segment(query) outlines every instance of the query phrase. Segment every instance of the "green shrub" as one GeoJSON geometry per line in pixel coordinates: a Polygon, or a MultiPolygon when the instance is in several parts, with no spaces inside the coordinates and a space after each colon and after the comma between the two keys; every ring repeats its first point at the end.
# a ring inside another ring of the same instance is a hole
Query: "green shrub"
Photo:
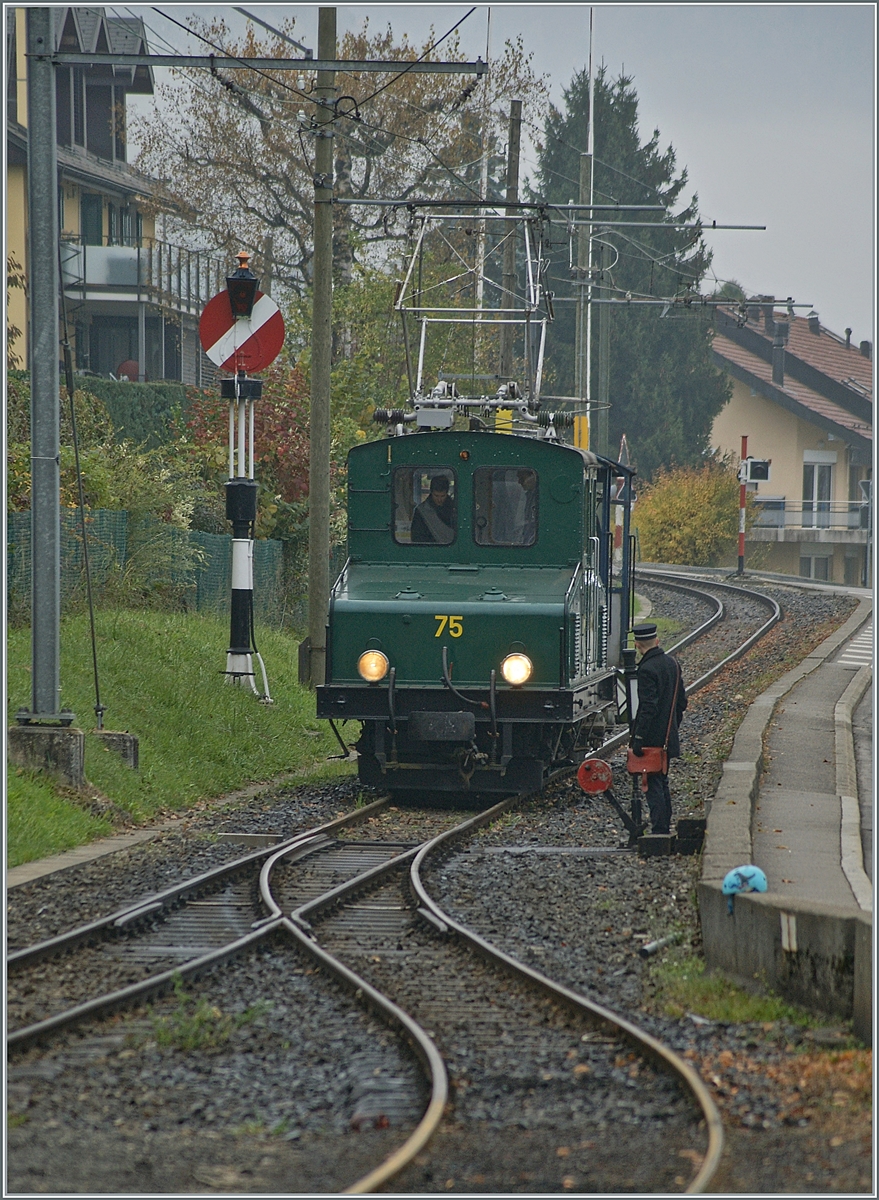
{"type": "Polygon", "coordinates": [[[182,383],[170,382],[144,383],[120,381],[90,376],[77,376],[77,384],[100,399],[108,412],[119,439],[125,439],[153,448],[166,443],[171,439],[174,422],[179,413],[186,408],[186,389],[182,383]]]}
{"type": "MultiPolygon", "coordinates": [[[[728,462],[709,462],[701,467],[674,467],[660,470],[653,481],[640,491],[634,510],[633,522],[639,538],[641,556],[645,561],[698,566],[717,566],[735,549],[739,526],[739,484],[736,472],[728,462]]],[[[749,498],[747,522],[753,522],[752,503],[749,498]]]]}

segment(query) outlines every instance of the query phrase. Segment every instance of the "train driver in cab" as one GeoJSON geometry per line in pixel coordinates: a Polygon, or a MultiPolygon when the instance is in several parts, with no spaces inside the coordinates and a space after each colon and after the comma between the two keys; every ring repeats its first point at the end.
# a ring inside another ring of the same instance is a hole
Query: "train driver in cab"
{"type": "Polygon", "coordinates": [[[428,497],[417,506],[413,514],[411,529],[411,543],[430,543],[448,545],[454,541],[456,529],[456,507],[450,495],[448,476],[436,475],[430,479],[430,489],[428,497]]]}

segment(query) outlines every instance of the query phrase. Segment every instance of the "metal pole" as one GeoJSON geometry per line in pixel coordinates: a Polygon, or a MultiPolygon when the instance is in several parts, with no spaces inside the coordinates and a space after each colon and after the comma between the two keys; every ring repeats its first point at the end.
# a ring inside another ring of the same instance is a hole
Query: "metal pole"
{"type": "MultiPolygon", "coordinates": [[[[590,225],[586,242],[586,304],[585,391],[589,438],[588,448],[592,448],[592,389],[591,385],[593,290],[592,274],[593,258],[593,233],[594,227],[590,225]]],[[[590,7],[589,24],[589,78],[590,82],[589,103],[589,118],[587,148],[588,160],[588,193],[584,199],[591,205],[594,200],[594,136],[595,132],[593,38],[594,7],[590,7]]],[[[584,181],[581,174],[581,188],[584,181]]]]}
{"type": "Polygon", "coordinates": [[[743,434],[741,445],[741,454],[739,502],[738,566],[737,575],[742,576],[744,572],[745,552],[746,500],[746,465],[748,437],[743,434]]]}
{"type": "MultiPolygon", "coordinates": [[[[601,305],[598,312],[598,404],[595,419],[596,434],[594,448],[599,454],[609,455],[609,391],[610,369],[610,328],[611,310],[609,306],[601,305]]],[[[602,272],[602,282],[599,291],[607,295],[609,291],[608,284],[605,274],[610,264],[610,247],[604,239],[600,244],[600,256],[602,272]]]]}
{"type": "MultiPolygon", "coordinates": [[[[32,521],[32,704],[31,719],[60,719],[60,490],[58,264],[58,189],[56,153],[56,105],[54,72],[50,56],[54,48],[53,10],[41,7],[27,9],[28,243],[30,322],[32,521]]],[[[64,716],[65,724],[74,718],[71,712],[64,716]]]]}
{"type": "Polygon", "coordinates": [[[873,518],[873,490],[872,481],[870,481],[870,494],[868,506],[868,515],[867,538],[865,550],[865,556],[863,585],[866,589],[872,587],[872,570],[873,536],[874,525],[873,518]]]}
{"type": "MultiPolygon", "coordinates": [[[[488,68],[483,82],[481,126],[482,156],[480,171],[480,195],[484,200],[487,195],[489,144],[488,136],[489,130],[490,96],[489,88],[490,72],[490,42],[491,10],[489,6],[487,14],[486,47],[486,63],[488,68]]],[[[484,300],[484,281],[486,238],[486,219],[481,211],[477,239],[476,270],[476,306],[477,314],[481,311],[484,300]]]]}
{"type": "MultiPolygon", "coordinates": [[[[575,394],[580,401],[586,401],[587,409],[585,420],[581,417],[575,418],[575,444],[584,449],[590,449],[591,433],[589,426],[591,415],[589,409],[590,389],[589,374],[589,339],[587,331],[591,307],[588,302],[587,291],[591,247],[589,238],[585,233],[585,228],[580,228],[577,237],[577,302],[575,344],[575,394]]],[[[588,203],[592,188],[592,157],[587,153],[580,154],[579,198],[581,204],[588,203]]]]}
{"type": "MultiPolygon", "coordinates": [[[[518,199],[518,189],[522,102],[514,99],[510,105],[506,190],[507,203],[514,202],[518,199]]],[[[512,309],[516,307],[515,295],[517,282],[516,263],[516,239],[514,229],[510,229],[506,234],[503,259],[501,308],[512,309]]],[[[502,324],[500,332],[499,375],[502,380],[511,378],[513,366],[513,340],[515,330],[513,324],[502,324]]]]}
{"type": "MultiPolygon", "coordinates": [[[[314,195],[314,259],[310,431],[309,502],[309,674],[312,687],[324,683],[326,664],[326,624],[329,600],[330,430],[330,396],[332,333],[332,289],[333,101],[335,97],[335,71],[318,71],[315,95],[317,107],[316,120],[314,195]]],[[[319,8],[318,57],[323,60],[334,60],[336,56],[336,8],[319,8]]]]}

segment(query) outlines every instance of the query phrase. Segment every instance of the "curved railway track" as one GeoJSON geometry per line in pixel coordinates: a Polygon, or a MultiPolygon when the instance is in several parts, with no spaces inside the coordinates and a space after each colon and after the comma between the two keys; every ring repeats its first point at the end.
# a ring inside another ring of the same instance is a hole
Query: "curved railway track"
{"type": "MultiPolygon", "coordinates": [[[[640,1079],[642,1114],[660,1115],[665,1133],[677,1129],[677,1153],[693,1153],[699,1166],[686,1191],[704,1191],[716,1165],[721,1141],[719,1119],[703,1086],[688,1065],[634,1025],[504,955],[448,916],[428,893],[421,877],[426,863],[446,853],[450,844],[522,801],[516,796],[469,820],[416,843],[391,837],[379,842],[356,837],[356,826],[388,805],[384,800],[158,893],[99,920],[9,955],[9,1048],[31,1045],[72,1022],[142,1000],[170,987],[175,979],[196,976],[269,936],[287,933],[408,1042],[425,1073],[429,1097],[426,1109],[401,1148],[347,1190],[372,1191],[403,1170],[442,1123],[448,1097],[447,1069],[429,1030],[441,1037],[444,1053],[457,1060],[456,1079],[472,1074],[496,1083],[495,1097],[471,1102],[506,1112],[514,1102],[534,1109],[533,1095],[571,1089],[570,1124],[601,1131],[610,1111],[629,1112],[632,1080],[640,1079]],[[693,1151],[694,1131],[701,1122],[704,1151],[693,1151]],[[499,972],[517,975],[516,983],[499,984],[499,972]],[[102,996],[91,995],[98,974],[104,980],[102,996]],[[483,961],[475,969],[469,951],[477,951],[483,961]],[[499,1019],[498,998],[503,995],[506,1017],[499,1019]],[[404,1001],[405,1012],[385,991],[404,1001]],[[469,947],[464,957],[453,941],[469,947]],[[355,837],[338,837],[346,827],[355,837]]],[[[711,583],[728,598],[725,604],[705,600],[706,591],[651,572],[650,585],[671,588],[715,610],[670,649],[690,656],[685,665],[692,691],[706,683],[728,661],[741,655],[779,618],[778,606],[755,592],[711,583]],[[707,656],[715,662],[699,674],[707,656]]],[[[644,1157],[643,1120],[631,1120],[632,1154],[644,1157]]],[[[479,1092],[459,1084],[455,1106],[463,1111],[479,1092]]],[[[658,1168],[648,1190],[675,1177],[658,1168]]],[[[603,754],[625,741],[625,732],[604,745],[603,754]]]]}

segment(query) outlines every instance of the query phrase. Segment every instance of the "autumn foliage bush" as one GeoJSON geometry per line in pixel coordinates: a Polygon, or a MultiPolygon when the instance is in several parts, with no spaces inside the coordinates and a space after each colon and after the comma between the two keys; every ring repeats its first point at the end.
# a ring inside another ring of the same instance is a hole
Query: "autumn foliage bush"
{"type": "MultiPolygon", "coordinates": [[[[301,508],[308,491],[309,451],[307,385],[301,370],[277,359],[263,374],[263,395],[254,407],[254,443],[255,475],[260,484],[256,536],[294,536],[302,516],[301,508]]],[[[188,392],[185,428],[180,431],[180,445],[186,446],[205,478],[213,483],[217,504],[213,518],[199,523],[219,526],[209,532],[226,532],[223,501],[223,485],[229,477],[228,401],[221,398],[216,391],[190,388],[188,392]]]]}
{"type": "MultiPolygon", "coordinates": [[[[647,561],[698,566],[717,566],[735,549],[739,526],[739,483],[735,469],[730,462],[709,461],[700,467],[674,467],[660,469],[651,483],[639,491],[633,519],[639,540],[641,558],[647,561]]],[[[753,521],[752,504],[749,497],[746,523],[753,521]]]]}
{"type": "MultiPolygon", "coordinates": [[[[309,431],[309,382],[302,365],[290,365],[283,355],[262,373],[263,393],[254,410],[254,444],[255,476],[260,485],[255,536],[277,538],[289,543],[294,559],[307,549],[307,528],[310,436],[309,431]]],[[[224,485],[229,476],[228,429],[228,401],[220,398],[214,390],[189,389],[186,419],[178,440],[199,466],[205,480],[211,483],[217,500],[212,513],[199,512],[193,524],[218,532],[226,532],[223,497],[224,485]]],[[[347,529],[345,502],[347,449],[367,436],[354,419],[340,412],[335,404],[331,425],[331,545],[343,546],[347,529]]]]}

